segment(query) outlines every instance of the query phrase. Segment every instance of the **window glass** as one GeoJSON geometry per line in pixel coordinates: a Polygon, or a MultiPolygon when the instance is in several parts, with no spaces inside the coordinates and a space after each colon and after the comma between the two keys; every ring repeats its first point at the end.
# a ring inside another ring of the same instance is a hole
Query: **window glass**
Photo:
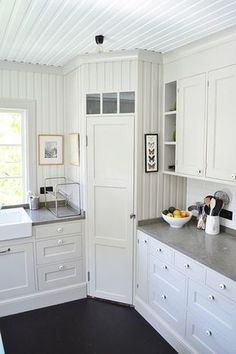
{"type": "Polygon", "coordinates": [[[120,92],[120,113],[134,113],[135,111],[135,92],[131,91],[133,92],[120,92]]]}
{"type": "Polygon", "coordinates": [[[25,193],[23,188],[24,180],[24,155],[25,153],[22,138],[23,134],[22,133],[24,116],[23,112],[0,111],[0,203],[4,203],[6,205],[20,204],[24,202],[25,193]]]}
{"type": "Polygon", "coordinates": [[[116,114],[117,112],[117,93],[104,93],[103,96],[103,113],[106,114],[116,114]]]}
{"type": "Polygon", "coordinates": [[[87,114],[100,114],[100,94],[87,94],[86,97],[86,110],[87,114]]]}

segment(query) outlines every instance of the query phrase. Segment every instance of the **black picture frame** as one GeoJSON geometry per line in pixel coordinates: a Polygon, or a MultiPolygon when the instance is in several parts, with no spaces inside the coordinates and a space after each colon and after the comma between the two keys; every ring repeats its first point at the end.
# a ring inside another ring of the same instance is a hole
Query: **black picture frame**
{"type": "Polygon", "coordinates": [[[147,173],[158,172],[159,168],[158,148],[158,134],[150,133],[148,134],[144,134],[145,146],[145,172],[147,173]]]}

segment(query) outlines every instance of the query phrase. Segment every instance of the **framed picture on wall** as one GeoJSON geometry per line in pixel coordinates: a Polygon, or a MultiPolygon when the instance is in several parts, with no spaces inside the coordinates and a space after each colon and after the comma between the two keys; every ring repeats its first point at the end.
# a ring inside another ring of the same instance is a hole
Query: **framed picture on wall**
{"type": "Polygon", "coordinates": [[[145,134],[145,172],[147,173],[154,172],[158,172],[158,134],[145,134]]]}
{"type": "Polygon", "coordinates": [[[62,135],[52,135],[42,134],[38,136],[38,155],[39,165],[63,165],[64,163],[64,136],[62,135]]]}
{"type": "Polygon", "coordinates": [[[80,135],[77,133],[72,133],[70,134],[69,135],[70,153],[70,164],[75,166],[79,166],[80,164],[80,135]]]}

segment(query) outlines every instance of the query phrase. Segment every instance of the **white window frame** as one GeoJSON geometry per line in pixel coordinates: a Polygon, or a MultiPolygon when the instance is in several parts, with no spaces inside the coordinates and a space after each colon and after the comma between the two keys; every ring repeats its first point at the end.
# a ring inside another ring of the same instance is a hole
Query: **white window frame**
{"type": "Polygon", "coordinates": [[[24,163],[23,161],[24,170],[22,172],[24,195],[23,205],[27,203],[27,191],[30,190],[36,192],[37,190],[37,169],[36,165],[37,159],[37,148],[36,144],[37,140],[36,127],[36,105],[34,100],[12,99],[5,98],[0,100],[0,111],[21,111],[24,115],[23,123],[22,128],[22,141],[23,155],[24,163]]]}

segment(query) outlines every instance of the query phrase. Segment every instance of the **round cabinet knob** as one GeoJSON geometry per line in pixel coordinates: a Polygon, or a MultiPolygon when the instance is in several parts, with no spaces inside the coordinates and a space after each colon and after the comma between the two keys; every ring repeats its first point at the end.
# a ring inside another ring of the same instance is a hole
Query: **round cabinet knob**
{"type": "Polygon", "coordinates": [[[209,300],[213,301],[215,299],[213,295],[209,295],[208,298],[209,300]]]}
{"type": "Polygon", "coordinates": [[[63,229],[64,228],[61,227],[57,228],[57,232],[61,233],[62,231],[63,233],[63,229]]]}
{"type": "Polygon", "coordinates": [[[159,252],[162,252],[162,249],[161,248],[157,248],[158,253],[159,252]]]}
{"type": "Polygon", "coordinates": [[[63,244],[63,240],[59,239],[58,241],[58,245],[62,245],[63,244]]]}
{"type": "Polygon", "coordinates": [[[222,283],[222,284],[219,285],[220,289],[224,290],[225,288],[226,290],[226,285],[222,283]]]}
{"type": "Polygon", "coordinates": [[[162,300],[166,300],[166,295],[162,294],[164,295],[161,295],[162,300]]]}
{"type": "Polygon", "coordinates": [[[198,175],[201,175],[202,171],[201,169],[198,169],[197,172],[198,175]]]}
{"type": "Polygon", "coordinates": [[[162,265],[162,268],[166,270],[168,269],[167,265],[162,265]]]}
{"type": "Polygon", "coordinates": [[[60,265],[58,268],[59,270],[63,270],[64,269],[64,265],[60,265]]]}
{"type": "Polygon", "coordinates": [[[236,174],[234,172],[231,176],[234,181],[236,178],[236,174]]]}
{"type": "Polygon", "coordinates": [[[143,241],[146,243],[144,244],[147,244],[147,240],[143,241]]]}
{"type": "Polygon", "coordinates": [[[190,267],[190,265],[186,263],[185,265],[184,263],[184,267],[187,269],[191,268],[190,267]]]}
{"type": "Polygon", "coordinates": [[[206,333],[205,331],[206,336],[209,336],[207,337],[212,336],[212,332],[210,330],[206,330],[206,333]]]}

